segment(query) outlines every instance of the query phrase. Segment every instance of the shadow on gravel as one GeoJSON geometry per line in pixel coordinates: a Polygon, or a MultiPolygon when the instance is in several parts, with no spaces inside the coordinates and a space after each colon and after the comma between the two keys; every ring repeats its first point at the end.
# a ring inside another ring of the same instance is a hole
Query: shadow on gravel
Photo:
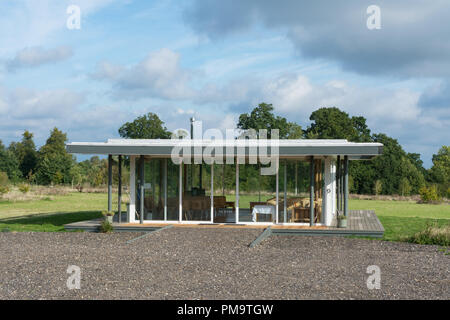
{"type": "Polygon", "coordinates": [[[79,221],[88,220],[99,218],[103,215],[98,211],[77,211],[76,212],[47,214],[49,213],[16,218],[12,218],[0,220],[0,230],[6,228],[12,231],[64,231],[63,225],[79,221]]]}

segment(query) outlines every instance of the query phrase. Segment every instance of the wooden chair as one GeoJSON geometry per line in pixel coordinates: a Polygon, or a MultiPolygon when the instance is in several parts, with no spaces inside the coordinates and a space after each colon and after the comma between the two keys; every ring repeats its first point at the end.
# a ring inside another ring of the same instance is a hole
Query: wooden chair
{"type": "MultiPolygon", "coordinates": [[[[310,209],[308,204],[308,207],[306,207],[294,208],[293,213],[293,215],[291,219],[292,222],[296,222],[309,223],[310,221],[310,209]]],[[[314,214],[314,223],[317,223],[321,221],[321,206],[319,203],[315,203],[314,214]]]]}
{"type": "Polygon", "coordinates": [[[191,207],[191,200],[187,199],[183,199],[182,204],[182,208],[184,215],[184,219],[187,220],[191,220],[191,216],[192,212],[191,207]]]}
{"type": "Polygon", "coordinates": [[[231,209],[235,210],[235,202],[233,201],[226,201],[225,204],[225,208],[233,208],[231,209]]]}
{"type": "Polygon", "coordinates": [[[211,201],[210,196],[205,196],[201,202],[202,206],[202,213],[201,220],[208,220],[208,213],[210,213],[211,209],[211,201]]]}
{"type": "Polygon", "coordinates": [[[192,218],[197,215],[201,215],[202,210],[203,208],[202,204],[202,200],[196,199],[192,200],[191,201],[190,206],[191,206],[190,208],[193,214],[193,216],[192,218]]]}
{"type": "Polygon", "coordinates": [[[294,208],[293,211],[293,215],[291,219],[292,222],[309,222],[309,208],[306,208],[300,207],[298,208],[294,208]]]}
{"type": "Polygon", "coordinates": [[[224,196],[214,196],[213,200],[214,212],[214,216],[213,221],[217,223],[223,223],[226,221],[226,217],[223,209],[227,208],[226,207],[226,197],[224,196]]]}
{"type": "Polygon", "coordinates": [[[214,202],[214,208],[218,209],[227,207],[226,206],[226,197],[224,196],[214,196],[213,200],[214,202]]]}

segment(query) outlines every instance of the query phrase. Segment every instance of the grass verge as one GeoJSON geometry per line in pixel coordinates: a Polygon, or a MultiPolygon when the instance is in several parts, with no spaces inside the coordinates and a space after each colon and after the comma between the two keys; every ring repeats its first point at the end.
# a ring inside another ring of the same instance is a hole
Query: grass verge
{"type": "Polygon", "coordinates": [[[423,230],[406,239],[406,241],[419,244],[437,245],[444,246],[450,246],[450,225],[438,226],[433,226],[429,225],[423,230]]]}

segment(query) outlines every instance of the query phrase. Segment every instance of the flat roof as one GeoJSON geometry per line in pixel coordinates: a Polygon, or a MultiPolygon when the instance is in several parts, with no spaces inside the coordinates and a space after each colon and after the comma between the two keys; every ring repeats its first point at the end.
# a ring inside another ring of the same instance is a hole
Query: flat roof
{"type": "Polygon", "coordinates": [[[157,157],[170,157],[174,147],[178,147],[191,148],[191,154],[194,154],[194,148],[202,148],[202,152],[206,148],[213,149],[212,156],[216,153],[225,155],[227,151],[230,152],[248,155],[252,148],[267,148],[267,152],[270,156],[270,147],[278,145],[278,149],[280,158],[315,156],[327,156],[348,155],[350,159],[369,159],[382,154],[383,146],[381,143],[364,143],[350,142],[344,139],[283,139],[279,140],[263,139],[196,140],[186,139],[181,140],[173,139],[109,139],[105,142],[73,142],[66,145],[67,152],[75,154],[93,154],[116,155],[143,155],[157,157]]]}

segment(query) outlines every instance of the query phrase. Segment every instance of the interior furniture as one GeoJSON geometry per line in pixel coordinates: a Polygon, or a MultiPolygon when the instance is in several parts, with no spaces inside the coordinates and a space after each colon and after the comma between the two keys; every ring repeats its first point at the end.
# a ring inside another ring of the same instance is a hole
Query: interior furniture
{"type": "MultiPolygon", "coordinates": [[[[265,205],[255,205],[252,209],[252,220],[253,222],[257,222],[258,220],[258,215],[270,215],[269,219],[268,220],[271,221],[275,215],[276,210],[275,206],[271,205],[263,204],[265,205]]],[[[267,222],[267,219],[265,219],[266,220],[267,222]]]]}

